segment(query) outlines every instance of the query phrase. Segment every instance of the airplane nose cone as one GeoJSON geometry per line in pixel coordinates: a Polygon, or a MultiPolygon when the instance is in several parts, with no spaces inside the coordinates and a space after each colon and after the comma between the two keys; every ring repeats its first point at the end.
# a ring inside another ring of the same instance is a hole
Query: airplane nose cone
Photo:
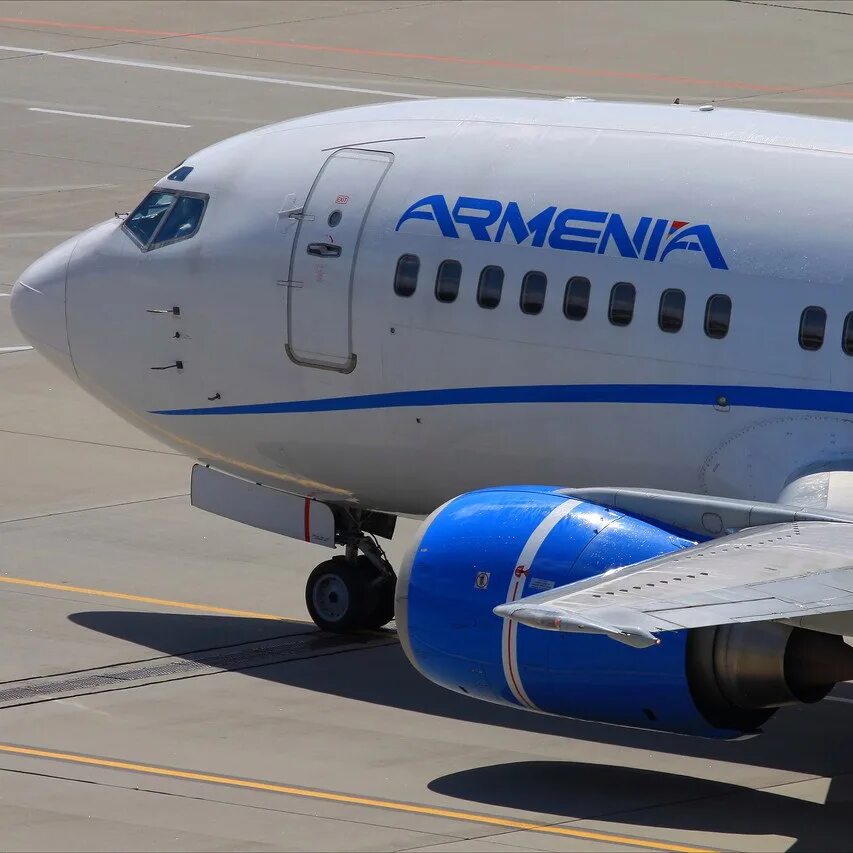
{"type": "Polygon", "coordinates": [[[11,312],[16,325],[28,342],[50,361],[73,376],[73,369],[66,325],[65,296],[67,267],[77,242],[75,238],[58,246],[37,260],[24,271],[13,288],[11,296],[11,312]]]}

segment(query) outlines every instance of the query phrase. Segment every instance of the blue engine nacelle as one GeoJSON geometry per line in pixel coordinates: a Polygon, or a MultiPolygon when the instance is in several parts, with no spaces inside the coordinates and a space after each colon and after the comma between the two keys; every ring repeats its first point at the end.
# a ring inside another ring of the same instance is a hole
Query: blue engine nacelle
{"type": "Polygon", "coordinates": [[[399,635],[409,660],[427,678],[449,689],[488,701],[586,720],[710,737],[734,737],[757,729],[780,705],[821,698],[832,685],[794,684],[785,669],[791,661],[792,636],[815,634],[781,626],[737,626],[662,633],[660,645],[643,649],[628,647],[604,636],[537,630],[493,615],[497,605],[695,544],[654,524],[592,504],[571,500],[558,490],[545,487],[516,487],[471,492],[444,504],[423,523],[401,569],[397,590],[396,616],[399,635]],[[756,662],[754,648],[762,653],[756,662]]]}

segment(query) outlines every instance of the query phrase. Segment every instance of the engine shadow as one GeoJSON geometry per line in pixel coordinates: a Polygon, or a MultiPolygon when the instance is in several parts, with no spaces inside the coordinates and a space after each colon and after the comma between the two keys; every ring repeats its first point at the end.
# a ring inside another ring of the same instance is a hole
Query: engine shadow
{"type": "Polygon", "coordinates": [[[602,821],[614,824],[605,831],[631,833],[630,827],[759,836],[786,836],[797,840],[788,850],[813,851],[849,851],[850,812],[853,801],[853,781],[850,777],[834,782],[826,802],[819,804],[775,793],[667,772],[569,761],[525,761],[477,768],[437,778],[427,786],[434,792],[473,804],[537,812],[562,818],[602,821]]]}
{"type": "MultiPolygon", "coordinates": [[[[826,701],[816,706],[783,709],[767,725],[763,736],[735,742],[695,739],[539,715],[474,700],[431,684],[411,667],[398,643],[363,648],[363,638],[341,652],[241,670],[246,676],[362,702],[463,721],[635,749],[830,778],[853,773],[850,706],[826,701]]],[[[733,785],[654,771],[568,761],[532,762],[478,768],[434,780],[433,790],[461,800],[574,817],[601,815],[621,823],[757,835],[774,834],[800,838],[800,849],[844,849],[849,846],[850,809],[853,805],[853,775],[833,782],[825,805],[733,785]],[[669,809],[667,803],[685,803],[669,809]]],[[[77,625],[176,657],[212,647],[304,633],[320,633],[305,623],[221,616],[130,611],[95,611],[70,614],[69,619],[77,625]]]]}

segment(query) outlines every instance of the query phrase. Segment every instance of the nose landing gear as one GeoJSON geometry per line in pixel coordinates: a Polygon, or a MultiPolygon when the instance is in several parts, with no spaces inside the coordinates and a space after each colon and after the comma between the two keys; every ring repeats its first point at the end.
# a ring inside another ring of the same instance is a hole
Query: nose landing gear
{"type": "Polygon", "coordinates": [[[393,619],[396,576],[384,552],[373,538],[361,534],[351,538],[346,547],[346,555],[339,555],[318,565],[309,576],[306,586],[306,604],[312,619],[320,629],[335,633],[349,633],[361,630],[379,629],[393,619]]]}

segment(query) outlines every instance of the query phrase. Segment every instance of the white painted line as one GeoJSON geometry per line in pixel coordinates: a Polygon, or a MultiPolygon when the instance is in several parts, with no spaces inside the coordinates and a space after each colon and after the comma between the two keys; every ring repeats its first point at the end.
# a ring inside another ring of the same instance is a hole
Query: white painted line
{"type": "Polygon", "coordinates": [[[93,114],[45,108],[29,107],[28,111],[61,115],[84,118],[95,119],[110,121],[179,128],[189,128],[193,126],[185,124],[166,122],[105,115],[101,114],[93,114]]]}
{"type": "Polygon", "coordinates": [[[831,701],[836,702],[848,704],[853,704],[853,699],[849,698],[840,697],[834,696],[827,697],[827,701],[831,701]]]}
{"type": "MultiPolygon", "coordinates": [[[[515,601],[522,596],[529,572],[541,547],[553,529],[580,504],[579,500],[567,499],[551,511],[538,525],[530,535],[516,562],[516,568],[511,575],[506,598],[507,603],[515,601]]],[[[513,619],[504,619],[501,648],[504,674],[507,686],[520,704],[534,710],[539,710],[529,697],[524,686],[517,660],[517,645],[518,627],[513,619]]]]}
{"type": "Polygon", "coordinates": [[[405,99],[429,99],[431,96],[330,84],[316,83],[273,77],[201,69],[100,56],[94,56],[37,49],[0,45],[0,51],[48,56],[72,60],[164,71],[219,78],[314,89],[337,91],[384,96],[405,99]]]}
{"type": "Polygon", "coordinates": [[[0,354],[13,353],[18,352],[29,351],[34,348],[31,346],[13,346],[9,347],[0,347],[0,354]]]}

